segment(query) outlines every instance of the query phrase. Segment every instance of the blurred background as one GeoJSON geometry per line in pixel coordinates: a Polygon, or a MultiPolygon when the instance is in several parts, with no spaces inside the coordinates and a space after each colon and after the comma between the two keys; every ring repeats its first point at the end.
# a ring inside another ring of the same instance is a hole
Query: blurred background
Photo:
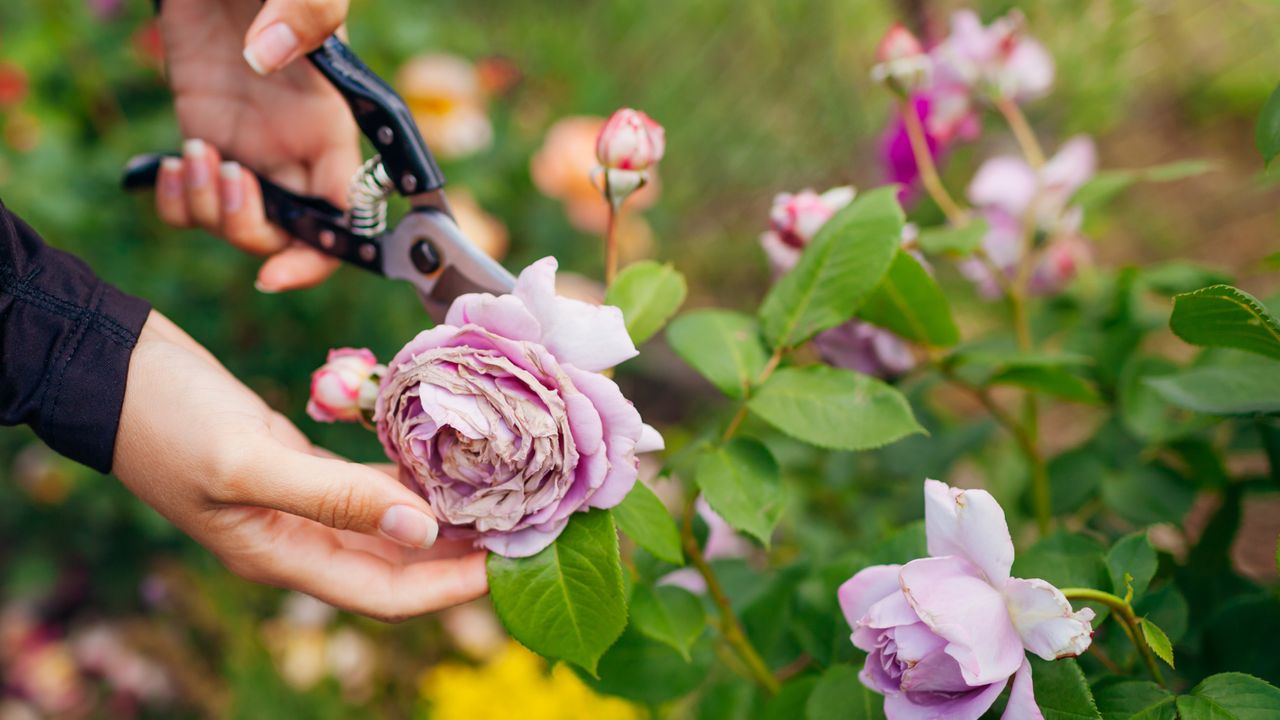
{"type": "MultiPolygon", "coordinates": [[[[878,143],[889,117],[889,95],[867,79],[876,41],[894,18],[937,37],[957,3],[926,0],[610,0],[354,0],[349,39],[362,58],[405,93],[446,170],[465,228],[514,269],[553,253],[587,295],[601,272],[603,205],[585,179],[598,120],[624,104],[643,109],[667,127],[669,145],[658,186],[637,202],[623,228],[624,260],[650,256],[671,261],[690,278],[690,306],[754,307],[769,280],[758,242],[775,192],[849,184],[870,188],[885,178],[878,143]]],[[[24,429],[0,429],[0,661],[7,671],[0,718],[59,717],[482,717],[486,688],[501,681],[532,718],[643,718],[638,706],[598,696],[564,667],[545,675],[535,659],[509,646],[483,605],[390,627],[339,614],[311,600],[240,582],[117,484],[49,453],[24,429]]],[[[322,426],[304,417],[309,375],[331,346],[367,346],[387,358],[427,322],[410,288],[345,269],[319,289],[267,296],[252,287],[258,261],[200,233],[168,230],[153,218],[149,197],[128,197],[118,187],[119,172],[131,154],[179,147],[149,0],[43,0],[0,3],[0,197],[52,243],[84,257],[103,277],[163,310],[320,444],[359,460],[382,459],[373,435],[353,426],[322,426]]],[[[1101,266],[1190,258],[1218,267],[1260,298],[1271,293],[1257,260],[1275,249],[1280,191],[1262,174],[1252,124],[1276,81],[1280,3],[1264,0],[1048,0],[1022,3],[1030,32],[1049,48],[1059,67],[1054,94],[1026,109],[1049,149],[1076,132],[1097,137],[1102,169],[1136,168],[1189,159],[1208,160],[1214,170],[1179,182],[1137,187],[1085,222],[1101,266]]],[[[658,341],[621,378],[648,420],[672,429],[711,389],[683,369],[658,341]]],[[[981,159],[1014,146],[995,124],[977,143],[961,146],[945,158],[944,177],[958,191],[981,159]]],[[[917,504],[895,503],[877,523],[910,519],[917,504]]],[[[964,3],[989,19],[1015,6],[1008,2],[964,3]]],[[[936,223],[936,209],[922,205],[915,219],[936,223]]]]}

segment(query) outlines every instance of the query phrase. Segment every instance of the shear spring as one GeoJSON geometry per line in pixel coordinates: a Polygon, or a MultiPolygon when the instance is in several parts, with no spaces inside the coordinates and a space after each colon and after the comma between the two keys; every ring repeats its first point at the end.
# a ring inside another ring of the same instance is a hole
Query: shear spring
{"type": "Polygon", "coordinates": [[[386,229],[387,199],[396,188],[382,163],[379,155],[375,155],[364,164],[351,180],[348,190],[350,228],[353,234],[366,237],[373,237],[379,235],[386,229]]]}

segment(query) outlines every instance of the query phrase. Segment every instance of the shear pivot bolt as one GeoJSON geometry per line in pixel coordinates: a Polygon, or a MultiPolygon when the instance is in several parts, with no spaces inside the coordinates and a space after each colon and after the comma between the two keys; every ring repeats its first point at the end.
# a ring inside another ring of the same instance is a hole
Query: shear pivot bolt
{"type": "Polygon", "coordinates": [[[412,193],[416,190],[418,181],[416,177],[411,173],[405,173],[402,177],[401,183],[403,188],[406,192],[412,193]]]}

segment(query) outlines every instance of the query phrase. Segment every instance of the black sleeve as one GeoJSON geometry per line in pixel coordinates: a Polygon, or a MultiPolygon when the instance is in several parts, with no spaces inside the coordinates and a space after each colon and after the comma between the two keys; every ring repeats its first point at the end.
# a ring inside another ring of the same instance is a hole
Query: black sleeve
{"type": "Polygon", "coordinates": [[[122,293],[98,278],[81,260],[45,245],[37,234],[0,203],[0,425],[28,424],[52,449],[103,473],[110,471],[131,353],[151,307],[145,301],[122,293]]]}

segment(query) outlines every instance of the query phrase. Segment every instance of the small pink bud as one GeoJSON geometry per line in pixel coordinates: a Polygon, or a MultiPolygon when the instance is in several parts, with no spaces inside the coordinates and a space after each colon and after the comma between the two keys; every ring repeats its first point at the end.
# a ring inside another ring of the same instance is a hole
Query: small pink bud
{"type": "Polygon", "coordinates": [[[326,363],[312,374],[311,396],[307,406],[307,414],[313,419],[320,422],[354,422],[361,418],[363,410],[362,395],[367,398],[370,393],[362,393],[362,387],[372,381],[373,376],[379,369],[375,356],[367,349],[342,348],[329,351],[326,363]]]}
{"type": "Polygon", "coordinates": [[[882,39],[877,49],[876,58],[878,62],[883,63],[895,61],[924,54],[924,48],[918,39],[902,23],[894,23],[882,39]]]}
{"type": "Polygon", "coordinates": [[[596,148],[597,160],[607,169],[638,171],[647,170],[661,160],[665,151],[665,133],[664,128],[642,112],[628,108],[624,108],[615,112],[604,125],[597,139],[596,148]]]}

